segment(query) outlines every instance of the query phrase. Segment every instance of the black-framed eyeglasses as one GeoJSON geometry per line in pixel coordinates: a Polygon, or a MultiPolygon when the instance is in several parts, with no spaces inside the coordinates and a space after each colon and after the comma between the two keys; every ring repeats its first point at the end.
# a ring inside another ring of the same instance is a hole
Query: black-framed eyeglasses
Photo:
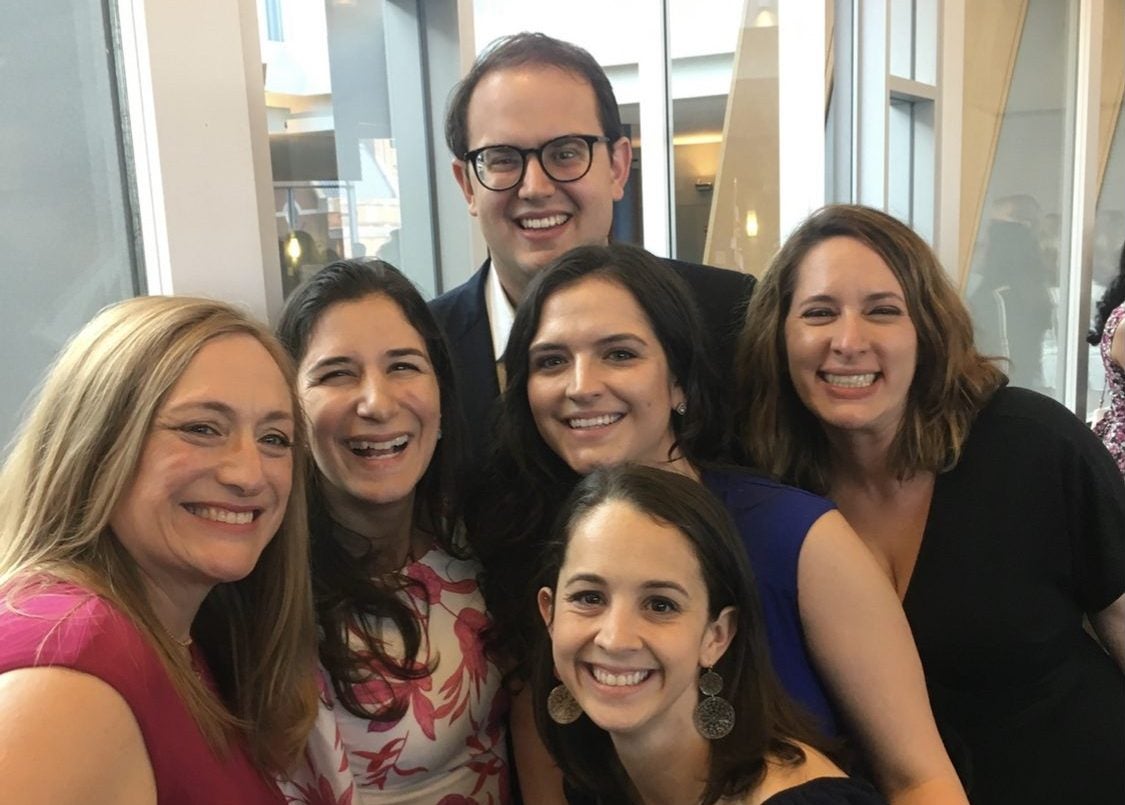
{"type": "Polygon", "coordinates": [[[592,164],[593,148],[597,142],[610,143],[609,138],[604,136],[571,134],[557,137],[536,148],[522,148],[506,145],[491,145],[469,151],[464,156],[464,160],[471,164],[478,179],[483,186],[494,191],[503,191],[515,187],[521,183],[526,172],[528,156],[535,154],[544,172],[553,181],[562,183],[573,182],[583,178],[589,171],[592,164]]]}

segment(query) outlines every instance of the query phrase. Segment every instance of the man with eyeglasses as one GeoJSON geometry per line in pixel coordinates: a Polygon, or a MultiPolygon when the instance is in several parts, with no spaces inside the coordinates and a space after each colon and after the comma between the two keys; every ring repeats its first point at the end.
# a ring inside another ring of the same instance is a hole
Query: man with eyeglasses
{"type": "MultiPolygon", "coordinates": [[[[431,302],[432,309],[449,340],[458,380],[458,391],[474,447],[483,452],[487,446],[493,405],[503,386],[501,359],[518,303],[535,274],[565,252],[577,246],[608,243],[615,201],[622,199],[632,160],[632,146],[622,127],[617,102],[606,74],[588,52],[574,45],[537,33],[522,33],[496,40],[477,60],[450,100],[445,127],[447,143],[453,155],[453,173],[488,245],[489,257],[470,280],[431,302]]],[[[694,290],[705,320],[714,323],[722,370],[733,361],[734,342],[754,279],[738,272],[669,261],[694,290]]]]}

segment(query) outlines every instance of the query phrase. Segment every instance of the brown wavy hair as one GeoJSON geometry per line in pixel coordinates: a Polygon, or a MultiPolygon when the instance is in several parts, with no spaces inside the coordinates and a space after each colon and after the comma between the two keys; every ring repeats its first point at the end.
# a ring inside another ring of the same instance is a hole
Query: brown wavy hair
{"type": "Polygon", "coordinates": [[[917,361],[902,420],[888,455],[888,468],[902,480],[920,471],[941,472],[956,465],[973,419],[996,390],[1008,382],[1004,373],[975,347],[970,315],[931,248],[909,227],[884,212],[858,205],[829,205],[813,213],[788,238],[757,285],[749,304],[736,358],[738,388],[736,425],[744,447],[759,470],[821,494],[828,491],[830,462],[827,439],[819,421],[800,399],[789,376],[785,328],[800,265],[812,248],[833,237],[851,237],[874,251],[887,265],[903,289],[908,313],[917,333],[917,361]]]}

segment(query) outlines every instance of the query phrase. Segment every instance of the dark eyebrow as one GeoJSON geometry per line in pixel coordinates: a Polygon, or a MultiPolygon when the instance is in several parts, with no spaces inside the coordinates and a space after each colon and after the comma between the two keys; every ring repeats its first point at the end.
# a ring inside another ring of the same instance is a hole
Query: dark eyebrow
{"type": "MultiPolygon", "coordinates": [[[[689,597],[687,590],[677,582],[666,580],[650,580],[641,584],[643,590],[674,590],[685,597],[689,597]]],[[[568,578],[563,586],[568,587],[577,583],[586,583],[605,586],[606,582],[604,578],[594,573],[580,573],[568,578]]]]}
{"type": "Polygon", "coordinates": [[[403,347],[391,349],[386,351],[386,355],[393,358],[402,357],[418,357],[429,362],[429,358],[425,351],[412,347],[403,347]]]}
{"type": "Polygon", "coordinates": [[[569,586],[576,583],[587,583],[605,586],[606,583],[604,578],[596,574],[590,573],[579,573],[569,578],[566,582],[564,586],[569,586]]]}
{"type": "MultiPolygon", "coordinates": [[[[172,407],[167,413],[185,413],[192,409],[199,409],[215,413],[230,419],[237,419],[236,413],[232,407],[220,401],[205,400],[203,401],[189,401],[172,407]]],[[[273,422],[277,421],[294,422],[293,414],[283,410],[275,410],[267,413],[261,418],[260,422],[273,422]]]]}
{"type": "Polygon", "coordinates": [[[678,592],[685,597],[689,596],[688,592],[683,586],[676,582],[668,580],[653,580],[646,582],[642,585],[643,589],[670,589],[678,592]]]}
{"type": "Polygon", "coordinates": [[[310,375],[327,367],[353,364],[354,360],[350,357],[339,355],[321,358],[311,365],[306,369],[306,375],[310,375]]]}
{"type": "MultiPolygon", "coordinates": [[[[619,333],[605,336],[599,339],[594,343],[598,346],[605,346],[623,342],[634,342],[647,347],[647,342],[639,336],[631,333],[619,333]]],[[[560,343],[548,342],[542,342],[538,343],[533,343],[529,348],[529,353],[548,350],[563,350],[567,349],[566,345],[560,343]]]]}

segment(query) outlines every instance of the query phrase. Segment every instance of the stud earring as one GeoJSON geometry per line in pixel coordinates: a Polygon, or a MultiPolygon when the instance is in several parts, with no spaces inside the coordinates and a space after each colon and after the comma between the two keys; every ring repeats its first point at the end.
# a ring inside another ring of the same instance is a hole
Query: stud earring
{"type": "Polygon", "coordinates": [[[698,732],[707,740],[718,740],[729,734],[734,726],[735,714],[731,704],[718,696],[723,686],[723,679],[709,667],[699,680],[699,691],[706,697],[698,702],[693,713],[693,722],[698,732]]]}
{"type": "Polygon", "coordinates": [[[683,416],[686,412],[687,408],[686,403],[681,401],[678,405],[675,406],[674,410],[678,415],[683,416]]]}
{"type": "Polygon", "coordinates": [[[583,711],[580,706],[566,686],[560,683],[551,690],[547,702],[547,711],[552,720],[558,724],[563,725],[571,724],[581,716],[583,711]]]}

